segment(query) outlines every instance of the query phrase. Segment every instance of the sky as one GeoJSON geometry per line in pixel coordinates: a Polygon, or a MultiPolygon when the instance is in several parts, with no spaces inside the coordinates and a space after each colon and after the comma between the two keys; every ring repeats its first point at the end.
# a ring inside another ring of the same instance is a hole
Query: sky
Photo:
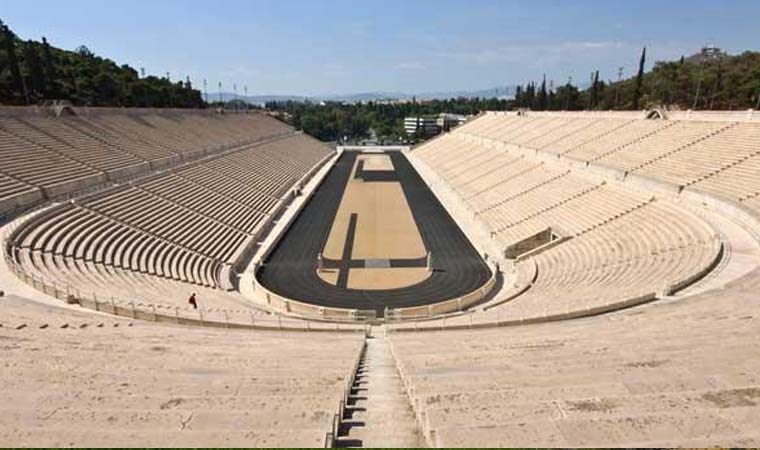
{"type": "Polygon", "coordinates": [[[132,1],[90,0],[0,0],[0,17],[23,39],[40,39],[43,35],[54,45],[70,50],[84,44],[97,54],[154,74],[170,73],[173,80],[189,76],[198,88],[208,79],[209,92],[216,92],[220,81],[227,92],[237,83],[240,94],[247,85],[249,94],[325,95],[383,91],[413,93],[484,89],[541,79],[544,73],[558,85],[572,76],[576,83],[586,83],[592,70],[600,70],[602,79],[616,79],[619,66],[627,76],[635,72],[642,46],[647,46],[650,65],[656,60],[669,60],[694,53],[709,43],[733,53],[760,49],[760,1],[756,0],[513,0],[182,0],[138,0],[132,1]]]}

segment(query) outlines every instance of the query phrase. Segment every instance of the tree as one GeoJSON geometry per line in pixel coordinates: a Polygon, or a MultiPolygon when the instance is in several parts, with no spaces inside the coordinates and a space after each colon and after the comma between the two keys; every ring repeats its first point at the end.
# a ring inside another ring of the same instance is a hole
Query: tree
{"type": "Polygon", "coordinates": [[[29,104],[29,99],[25,83],[22,77],[15,46],[16,37],[9,27],[1,22],[0,23],[0,34],[3,39],[3,48],[5,51],[7,62],[10,69],[12,79],[13,87],[17,93],[20,93],[25,103],[29,104]]]}
{"type": "Polygon", "coordinates": [[[48,98],[58,98],[60,93],[58,84],[60,76],[56,68],[55,60],[51,50],[51,48],[46,38],[42,37],[43,61],[43,65],[45,80],[45,84],[46,90],[44,95],[48,98]]]}
{"type": "Polygon", "coordinates": [[[543,111],[547,109],[548,103],[547,89],[546,80],[546,74],[544,74],[542,83],[541,88],[539,92],[538,99],[538,110],[543,111]]]}
{"type": "Polygon", "coordinates": [[[592,80],[590,100],[590,109],[595,109],[599,102],[598,97],[599,99],[599,91],[600,87],[599,76],[599,70],[596,70],[592,80]]]}
{"type": "Polygon", "coordinates": [[[75,51],[76,53],[84,58],[86,58],[91,59],[95,57],[94,53],[86,46],[84,45],[80,45],[75,51]]]}
{"type": "Polygon", "coordinates": [[[27,76],[26,80],[26,84],[30,91],[30,96],[36,100],[44,98],[46,90],[46,81],[42,62],[34,42],[30,40],[25,44],[23,52],[24,56],[24,63],[25,71],[27,76]]]}
{"type": "Polygon", "coordinates": [[[96,75],[94,79],[94,89],[96,96],[93,103],[96,105],[113,105],[117,103],[117,99],[120,87],[117,80],[109,73],[105,71],[102,71],[96,75]]]}
{"type": "Polygon", "coordinates": [[[633,103],[632,110],[638,110],[641,96],[641,92],[643,83],[645,67],[646,59],[646,47],[644,47],[641,56],[639,64],[639,68],[635,83],[635,88],[633,98],[633,103]]]}

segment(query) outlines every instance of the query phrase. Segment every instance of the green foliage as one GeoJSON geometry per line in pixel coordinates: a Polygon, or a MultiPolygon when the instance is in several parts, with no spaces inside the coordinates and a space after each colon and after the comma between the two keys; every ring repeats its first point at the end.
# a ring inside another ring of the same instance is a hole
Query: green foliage
{"type": "MultiPolygon", "coordinates": [[[[666,107],[672,109],[690,109],[731,110],[757,108],[760,103],[760,52],[747,52],[737,55],[729,55],[719,52],[702,53],[670,62],[657,62],[650,72],[644,72],[641,64],[647,58],[643,51],[639,61],[641,70],[636,76],[619,82],[609,82],[599,81],[597,71],[589,88],[581,91],[570,82],[548,93],[547,110],[580,110],[588,108],[598,110],[634,110],[656,107],[666,107]]],[[[534,110],[542,110],[535,82],[517,88],[514,104],[515,108],[530,108],[534,110]]]]}
{"type": "Polygon", "coordinates": [[[189,82],[172,83],[169,79],[151,76],[140,78],[137,71],[128,65],[119,66],[114,61],[97,56],[84,45],[72,52],[50,46],[44,37],[41,42],[31,41],[21,42],[9,28],[0,22],[0,103],[16,105],[41,102],[47,99],[58,99],[69,100],[76,105],[102,106],[198,108],[204,105],[200,92],[192,88],[189,82]]]}
{"type": "Polygon", "coordinates": [[[644,47],[641,56],[639,64],[639,69],[635,81],[635,85],[633,97],[633,103],[632,110],[638,110],[640,105],[641,93],[643,83],[643,79],[645,74],[646,52],[646,47],[644,47]]]}
{"type": "Polygon", "coordinates": [[[271,102],[266,105],[267,109],[279,112],[285,117],[286,122],[323,141],[356,141],[369,138],[372,130],[380,142],[395,142],[411,139],[405,133],[403,123],[405,117],[436,115],[443,112],[470,115],[486,110],[506,110],[511,106],[508,101],[493,99],[461,99],[438,100],[422,102],[415,101],[391,104],[378,102],[370,102],[359,104],[345,104],[337,102],[316,103],[300,102],[271,102]]]}

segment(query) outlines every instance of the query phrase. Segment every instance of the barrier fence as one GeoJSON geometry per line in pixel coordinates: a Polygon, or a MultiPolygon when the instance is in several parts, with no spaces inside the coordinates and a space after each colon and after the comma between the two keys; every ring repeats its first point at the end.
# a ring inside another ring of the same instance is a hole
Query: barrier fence
{"type": "Polygon", "coordinates": [[[390,309],[386,311],[386,320],[391,321],[413,320],[418,319],[425,319],[457,312],[462,312],[483,301],[493,290],[497,283],[499,274],[498,268],[489,265],[491,269],[491,276],[487,282],[481,288],[457,298],[428,305],[419,306],[415,307],[390,309]]]}
{"type": "Polygon", "coordinates": [[[269,290],[258,282],[256,275],[257,267],[253,267],[254,273],[253,277],[254,281],[254,295],[253,302],[273,311],[291,316],[301,317],[305,319],[344,322],[354,323],[359,322],[371,322],[377,320],[377,313],[373,310],[365,310],[342,308],[325,307],[289,299],[279,295],[269,290]]]}
{"type": "Polygon", "coordinates": [[[11,272],[20,280],[38,291],[69,304],[76,304],[83,308],[127,318],[154,322],[215,328],[234,329],[321,332],[367,332],[367,326],[359,324],[317,322],[302,320],[267,314],[254,310],[231,310],[207,308],[194,309],[142,303],[134,300],[126,301],[104,296],[99,298],[97,293],[84,293],[70,285],[47,280],[29,273],[10,258],[6,257],[6,263],[11,272]]]}

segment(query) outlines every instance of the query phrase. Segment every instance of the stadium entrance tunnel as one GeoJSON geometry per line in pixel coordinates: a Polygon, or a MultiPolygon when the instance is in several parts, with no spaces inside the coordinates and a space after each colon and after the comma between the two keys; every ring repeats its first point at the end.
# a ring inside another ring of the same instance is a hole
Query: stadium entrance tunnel
{"type": "Polygon", "coordinates": [[[402,317],[405,309],[452,312],[477,303],[494,284],[495,275],[404,155],[398,151],[364,153],[357,151],[345,151],[256,273],[258,283],[273,294],[287,300],[322,308],[335,308],[364,311],[382,319],[391,310],[395,318],[402,317]],[[444,303],[450,304],[448,308],[435,307],[444,303]]]}

